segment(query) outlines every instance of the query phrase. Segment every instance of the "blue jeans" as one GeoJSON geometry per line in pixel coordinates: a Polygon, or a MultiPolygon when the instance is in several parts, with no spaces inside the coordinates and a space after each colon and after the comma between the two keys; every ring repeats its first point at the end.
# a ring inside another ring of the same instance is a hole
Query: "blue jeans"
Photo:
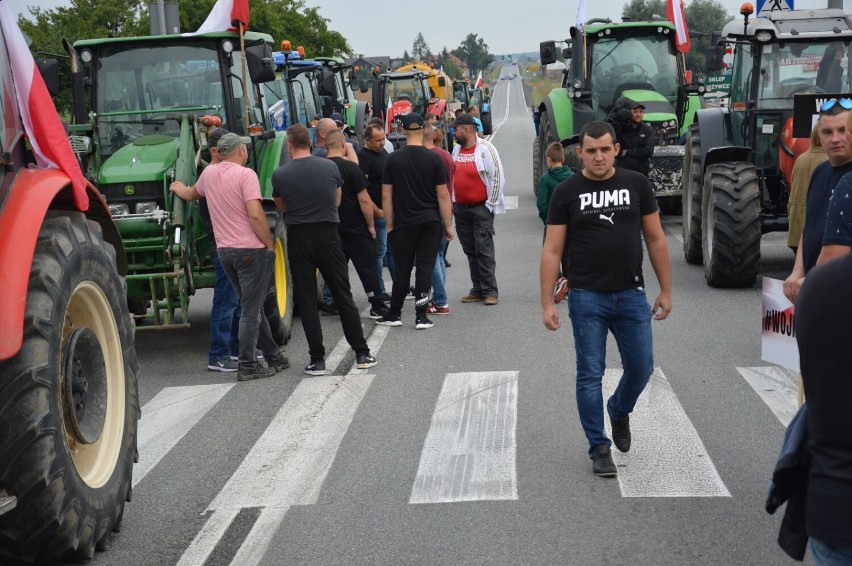
{"type": "Polygon", "coordinates": [[[852,566],[852,546],[829,543],[810,537],[810,545],[811,553],[815,563],[818,566],[852,566]]]}
{"type": "Polygon", "coordinates": [[[447,306],[448,300],[445,287],[446,279],[446,270],[443,249],[447,242],[445,234],[442,232],[440,245],[439,246],[434,269],[432,275],[433,301],[436,305],[443,306],[447,306]]]}
{"type": "Polygon", "coordinates": [[[239,304],[239,298],[228,278],[217,255],[212,258],[215,271],[215,282],[211,313],[211,344],[208,354],[208,362],[212,364],[220,358],[238,354],[238,339],[239,321],[241,310],[239,304]]]}
{"type": "Polygon", "coordinates": [[[395,272],[395,264],[392,252],[388,243],[388,234],[386,221],[384,217],[373,220],[376,233],[377,258],[378,262],[378,272],[381,292],[385,293],[386,289],[383,277],[383,271],[385,262],[392,278],[395,272]]]}
{"type": "Polygon", "coordinates": [[[612,443],[605,434],[602,389],[602,378],[605,370],[607,334],[611,331],[615,338],[621,358],[623,373],[616,390],[607,403],[607,408],[611,416],[618,418],[630,414],[654,370],[652,330],[651,326],[652,312],[643,288],[635,288],[614,292],[601,292],[577,289],[570,289],[568,297],[569,314],[572,324],[576,354],[577,375],[576,380],[576,393],[579,416],[589,444],[589,455],[597,445],[612,443]]]}

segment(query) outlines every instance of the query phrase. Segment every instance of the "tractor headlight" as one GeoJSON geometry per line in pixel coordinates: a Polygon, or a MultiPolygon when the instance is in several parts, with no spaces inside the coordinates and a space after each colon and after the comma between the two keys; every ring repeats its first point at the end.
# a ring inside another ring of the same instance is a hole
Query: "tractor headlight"
{"type": "Polygon", "coordinates": [[[129,208],[127,203],[117,203],[113,204],[109,204],[109,208],[112,216],[121,216],[129,214],[129,208]]]}
{"type": "Polygon", "coordinates": [[[227,40],[222,43],[222,48],[225,53],[228,54],[232,53],[234,49],[234,44],[229,40],[227,40]]]}
{"type": "Polygon", "coordinates": [[[768,42],[772,40],[772,33],[766,30],[762,30],[755,34],[755,39],[759,42],[764,43],[768,42]]]}
{"type": "Polygon", "coordinates": [[[82,50],[80,54],[80,58],[83,62],[88,64],[92,61],[93,57],[91,50],[85,49],[83,50],[82,50]]]}
{"type": "Polygon", "coordinates": [[[149,214],[153,212],[158,209],[157,203],[154,201],[143,201],[137,203],[135,209],[136,214],[149,214]]]}
{"type": "Polygon", "coordinates": [[[583,80],[580,78],[578,78],[573,81],[572,86],[573,84],[574,89],[578,90],[582,88],[583,86],[583,80]]]}

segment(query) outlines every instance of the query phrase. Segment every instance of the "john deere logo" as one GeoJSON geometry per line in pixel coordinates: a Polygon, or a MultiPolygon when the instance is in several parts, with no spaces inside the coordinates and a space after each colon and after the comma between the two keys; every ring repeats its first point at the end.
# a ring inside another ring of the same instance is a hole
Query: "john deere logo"
{"type": "Polygon", "coordinates": [[[124,190],[125,195],[134,195],[135,193],[135,189],[133,185],[125,185],[124,190]]]}

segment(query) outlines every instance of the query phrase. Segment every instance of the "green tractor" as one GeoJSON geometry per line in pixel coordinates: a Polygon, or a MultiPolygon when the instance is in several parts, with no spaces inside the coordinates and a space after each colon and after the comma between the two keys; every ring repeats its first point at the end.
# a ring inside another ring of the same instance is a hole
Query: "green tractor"
{"type": "Polygon", "coordinates": [[[469,83],[465,79],[460,81],[453,81],[453,91],[455,100],[461,103],[461,108],[466,111],[472,105],[478,105],[480,112],[480,118],[482,122],[484,135],[491,135],[493,130],[490,106],[491,99],[488,87],[471,88],[469,83]]]}
{"type": "Polygon", "coordinates": [[[73,118],[71,142],[86,164],[87,174],[105,196],[122,239],[128,260],[127,286],[128,304],[140,329],[188,325],[187,311],[190,297],[199,288],[212,288],[216,282],[211,252],[197,202],[184,202],[167,189],[174,179],[192,186],[203,168],[207,135],[217,125],[238,134],[251,136],[250,165],[258,174],[267,215],[276,240],[275,285],[270,287],[266,310],[279,344],[288,338],[292,324],[291,284],[286,262],[286,231],[272,199],[271,173],[288,158],[284,132],[274,130],[270,110],[280,89],[263,87],[275,84],[277,79],[272,58],[272,37],[251,31],[245,34],[245,57],[240,48],[240,37],[231,31],[186,36],[173,35],[82,40],[67,46],[72,66],[73,118]]]}
{"type": "Polygon", "coordinates": [[[714,60],[720,64],[727,44],[734,46],[731,86],[727,108],[707,108],[698,112],[687,136],[684,161],[683,236],[684,255],[688,263],[703,264],[707,284],[716,287],[748,287],[756,282],[762,233],[787,230],[787,204],[789,196],[789,175],[798,152],[808,147],[793,143],[792,124],[794,94],[809,94],[817,101],[815,105],[840,93],[826,93],[827,85],[817,83],[820,62],[828,51],[842,55],[846,78],[850,72],[852,33],[848,16],[841,10],[811,10],[770,12],[768,18],[749,19],[754,7],[744,3],[741,13],[745,19],[728,23],[722,32],[723,42],[718,45],[714,60]]]}
{"type": "MultiPolygon", "coordinates": [[[[533,147],[533,186],[536,191],[540,176],[546,171],[545,150],[550,143],[562,141],[565,148],[567,165],[578,171],[582,166],[576,154],[576,141],[572,139],[587,122],[605,119],[620,97],[626,97],[643,103],[646,108],[645,121],[655,129],[657,146],[651,159],[651,171],[649,176],[662,210],[679,209],[682,189],[682,164],[684,147],[677,144],[679,137],[684,133],[702,104],[703,84],[687,84],[684,57],[675,47],[675,25],[668,21],[655,21],[614,23],[608,19],[591,19],[580,29],[572,26],[563,53],[566,63],[561,87],[551,91],[533,111],[537,135],[533,147]]],[[[556,41],[547,41],[540,45],[541,64],[546,65],[556,62],[556,41]]]]}
{"type": "MultiPolygon", "coordinates": [[[[369,116],[368,105],[366,101],[357,100],[354,93],[353,84],[357,84],[357,78],[354,68],[350,65],[346,65],[341,58],[331,57],[317,57],[312,59],[322,64],[322,80],[320,84],[319,93],[323,100],[323,117],[329,117],[334,111],[342,114],[349,129],[357,136],[359,142],[363,147],[363,136],[369,116]]],[[[367,92],[366,88],[361,92],[367,92]]]]}

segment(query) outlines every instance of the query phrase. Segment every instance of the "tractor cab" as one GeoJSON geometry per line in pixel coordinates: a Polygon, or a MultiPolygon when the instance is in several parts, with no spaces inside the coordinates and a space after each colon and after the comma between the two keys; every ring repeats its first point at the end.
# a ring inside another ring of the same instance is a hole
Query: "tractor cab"
{"type": "Polygon", "coordinates": [[[312,129],[321,115],[323,106],[318,91],[322,73],[322,65],[315,61],[304,61],[304,52],[296,50],[286,50],[273,53],[277,80],[264,85],[275,102],[269,108],[270,118],[276,131],[285,131],[291,124],[300,123],[312,129]]]}
{"type": "Polygon", "coordinates": [[[415,70],[414,72],[397,72],[381,74],[375,78],[373,92],[373,101],[374,113],[384,119],[387,137],[397,148],[405,144],[405,139],[401,129],[401,119],[405,115],[413,112],[425,116],[438,101],[427,82],[428,74],[415,70]]]}

